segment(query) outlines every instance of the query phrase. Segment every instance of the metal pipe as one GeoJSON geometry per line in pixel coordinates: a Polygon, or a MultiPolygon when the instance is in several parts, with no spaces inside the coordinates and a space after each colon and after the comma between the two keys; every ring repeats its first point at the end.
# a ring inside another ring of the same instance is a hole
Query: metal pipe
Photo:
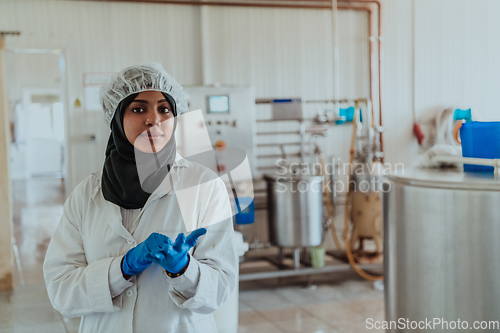
{"type": "MultiPolygon", "coordinates": [[[[261,159],[268,158],[278,158],[283,157],[283,154],[270,154],[266,155],[256,155],[256,157],[261,159]]],[[[287,154],[287,158],[294,157],[300,157],[300,153],[296,153],[292,154],[287,154]]]]}
{"type": "Polygon", "coordinates": [[[115,0],[88,0],[88,1],[111,2],[128,2],[126,3],[134,2],[147,3],[166,4],[185,5],[208,6],[225,6],[248,7],[286,8],[307,9],[332,9],[331,0],[302,1],[297,1],[291,0],[285,1],[281,0],[273,1],[261,1],[260,3],[256,3],[257,1],[248,2],[244,1],[201,1],[185,0],[187,1],[179,0],[143,0],[139,1],[115,0]]]}
{"type": "Polygon", "coordinates": [[[257,144],[257,147],[270,147],[284,145],[282,146],[299,145],[303,144],[300,142],[288,142],[286,143],[273,143],[257,144]]]}
{"type": "MultiPolygon", "coordinates": [[[[344,2],[351,3],[372,3],[376,5],[378,13],[378,76],[379,82],[378,86],[379,90],[379,126],[383,127],[382,106],[383,106],[382,99],[382,90],[384,80],[383,75],[382,67],[384,58],[383,47],[382,22],[382,6],[381,1],[377,0],[343,0],[344,2]]],[[[380,133],[380,149],[383,153],[383,133],[380,133]]],[[[384,163],[384,157],[382,157],[380,162],[384,163]]]]}
{"type": "Polygon", "coordinates": [[[291,134],[300,134],[300,132],[298,131],[285,131],[281,132],[257,132],[256,135],[274,135],[291,134]]]}
{"type": "MultiPolygon", "coordinates": [[[[295,121],[299,121],[296,119],[257,119],[256,122],[282,122],[295,121]]],[[[337,120],[345,120],[345,117],[343,116],[340,117],[336,117],[326,122],[328,123],[333,122],[337,120]]],[[[315,118],[305,118],[301,120],[304,121],[315,121],[315,118]]],[[[287,134],[292,134],[290,133],[289,133],[287,134]]]]}
{"type": "Polygon", "coordinates": [[[293,253],[294,268],[296,269],[300,269],[300,248],[294,248],[293,253]]]}
{"type": "Polygon", "coordinates": [[[300,152],[301,164],[302,166],[305,162],[305,122],[301,122],[300,125],[299,129],[300,131],[300,152]]]}
{"type": "Polygon", "coordinates": [[[448,163],[459,163],[476,165],[489,166],[494,166],[494,174],[497,179],[500,174],[500,159],[494,159],[476,158],[456,156],[436,155],[430,158],[435,162],[448,163]]]}
{"type": "MultiPolygon", "coordinates": [[[[327,99],[323,100],[303,100],[302,103],[345,103],[354,102],[358,99],[327,99]]],[[[259,98],[255,100],[255,104],[271,104],[274,100],[270,98],[259,98]]]]}
{"type": "Polygon", "coordinates": [[[314,159],[315,155],[313,147],[313,143],[316,143],[317,137],[318,137],[317,134],[311,134],[308,141],[309,159],[310,170],[311,168],[312,170],[311,174],[314,176],[316,176],[316,170],[314,167],[314,159]]]}

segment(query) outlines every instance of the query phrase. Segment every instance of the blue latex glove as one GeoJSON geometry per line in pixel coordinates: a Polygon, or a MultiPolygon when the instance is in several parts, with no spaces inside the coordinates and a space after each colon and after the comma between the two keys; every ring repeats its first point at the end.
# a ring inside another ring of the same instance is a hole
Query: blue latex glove
{"type": "Polygon", "coordinates": [[[151,254],[153,251],[157,251],[161,250],[170,239],[166,236],[158,233],[152,233],[146,240],[139,244],[135,247],[129,250],[125,256],[122,262],[122,271],[127,275],[131,276],[139,274],[147,268],[152,264],[152,259],[151,254]]]}
{"type": "Polygon", "coordinates": [[[169,273],[177,273],[183,269],[187,265],[188,261],[187,253],[196,243],[198,238],[208,231],[204,228],[200,228],[190,233],[187,237],[182,232],[178,235],[174,243],[168,238],[165,245],[160,249],[151,252],[154,262],[158,264],[169,273]]]}

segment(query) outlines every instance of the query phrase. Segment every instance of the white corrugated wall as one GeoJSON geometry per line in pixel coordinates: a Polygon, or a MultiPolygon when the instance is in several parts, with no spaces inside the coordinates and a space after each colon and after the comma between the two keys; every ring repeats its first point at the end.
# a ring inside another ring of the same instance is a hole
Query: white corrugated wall
{"type": "MultiPolygon", "coordinates": [[[[75,98],[83,99],[82,73],[115,71],[137,62],[158,61],[183,84],[201,84],[203,80],[201,28],[201,8],[193,6],[72,1],[49,1],[1,0],[0,5],[0,30],[19,30],[23,34],[18,37],[7,37],[7,48],[59,48],[65,50],[68,77],[70,128],[70,189],[90,173],[101,168],[109,131],[98,113],[72,108],[75,98]],[[98,133],[98,140],[94,143],[81,140],[83,135],[98,133]]],[[[383,95],[386,161],[411,163],[417,151],[417,145],[412,133],[413,120],[435,109],[448,106],[471,107],[486,118],[498,117],[496,98],[499,88],[500,66],[498,62],[500,47],[497,34],[500,29],[500,22],[496,18],[500,5],[497,0],[383,0],[383,15],[385,58],[383,95]]],[[[305,99],[320,99],[333,98],[333,60],[331,44],[331,13],[327,10],[270,9],[254,8],[206,7],[207,49],[208,81],[226,84],[254,84],[257,97],[284,97],[299,96],[305,99]]],[[[362,12],[339,11],[340,76],[340,97],[368,97],[367,14],[362,12]]],[[[334,133],[323,141],[324,150],[347,159],[350,126],[334,127],[334,133]]],[[[268,116],[269,106],[258,106],[258,118],[268,116]]],[[[313,115],[319,105],[308,105],[307,113],[313,115]]],[[[269,124],[260,123],[260,130],[268,130],[269,124]]],[[[266,147],[257,153],[270,153],[266,147]]],[[[293,141],[294,137],[282,139],[293,141]]]]}
{"type": "Polygon", "coordinates": [[[410,165],[417,152],[417,144],[412,132],[413,121],[413,44],[412,29],[413,23],[412,0],[382,0],[383,9],[384,65],[383,74],[385,83],[383,87],[383,103],[384,148],[386,155],[385,162],[392,164],[402,162],[410,165]]]}
{"type": "Polygon", "coordinates": [[[421,116],[438,107],[443,108],[449,107],[470,108],[485,119],[491,119],[500,120],[500,106],[498,100],[500,93],[500,21],[497,16],[500,11],[500,1],[494,0],[464,1],[442,0],[438,1],[426,0],[420,0],[415,3],[415,17],[416,21],[415,42],[416,55],[415,60],[415,98],[417,115],[421,116]]]}

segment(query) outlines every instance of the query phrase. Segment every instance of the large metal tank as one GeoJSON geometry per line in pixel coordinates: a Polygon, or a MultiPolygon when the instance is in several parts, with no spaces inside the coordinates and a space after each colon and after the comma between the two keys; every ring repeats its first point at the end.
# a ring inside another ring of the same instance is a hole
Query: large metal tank
{"type": "Polygon", "coordinates": [[[319,176],[307,176],[298,174],[294,175],[265,175],[264,178],[267,182],[268,210],[268,217],[270,241],[273,245],[284,247],[295,247],[293,248],[316,246],[321,243],[323,234],[322,201],[322,185],[323,177],[319,176]]]}
{"type": "MultiPolygon", "coordinates": [[[[390,176],[384,195],[384,248],[386,319],[390,321],[404,321],[406,327],[409,322],[433,321],[432,332],[442,332],[459,331],[471,331],[475,322],[500,320],[500,182],[491,175],[478,175],[466,174],[461,171],[435,171],[412,170],[390,176]],[[462,330],[458,329],[459,319],[462,330]]],[[[406,328],[390,329],[387,332],[399,332],[432,331],[427,323],[425,328],[418,330],[406,328]]],[[[500,331],[498,327],[488,330],[483,327],[482,331],[500,331]]]]}

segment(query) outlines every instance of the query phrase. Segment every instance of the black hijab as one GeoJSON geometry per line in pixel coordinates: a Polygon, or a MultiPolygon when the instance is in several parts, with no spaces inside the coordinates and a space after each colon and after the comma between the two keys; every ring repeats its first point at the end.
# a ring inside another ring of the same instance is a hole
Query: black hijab
{"type": "Polygon", "coordinates": [[[123,129],[123,114],[128,105],[137,97],[138,93],[130,95],[120,102],[110,124],[111,131],[106,150],[101,185],[103,195],[106,200],[126,209],[132,209],[143,208],[149,197],[161,183],[170,170],[171,166],[175,160],[176,153],[175,132],[177,121],[176,103],[173,97],[166,93],[162,92],[165,97],[172,107],[174,118],[174,127],[170,139],[160,151],[149,153],[143,152],[137,149],[128,140],[123,129]],[[144,179],[142,183],[140,179],[144,179]]]}

